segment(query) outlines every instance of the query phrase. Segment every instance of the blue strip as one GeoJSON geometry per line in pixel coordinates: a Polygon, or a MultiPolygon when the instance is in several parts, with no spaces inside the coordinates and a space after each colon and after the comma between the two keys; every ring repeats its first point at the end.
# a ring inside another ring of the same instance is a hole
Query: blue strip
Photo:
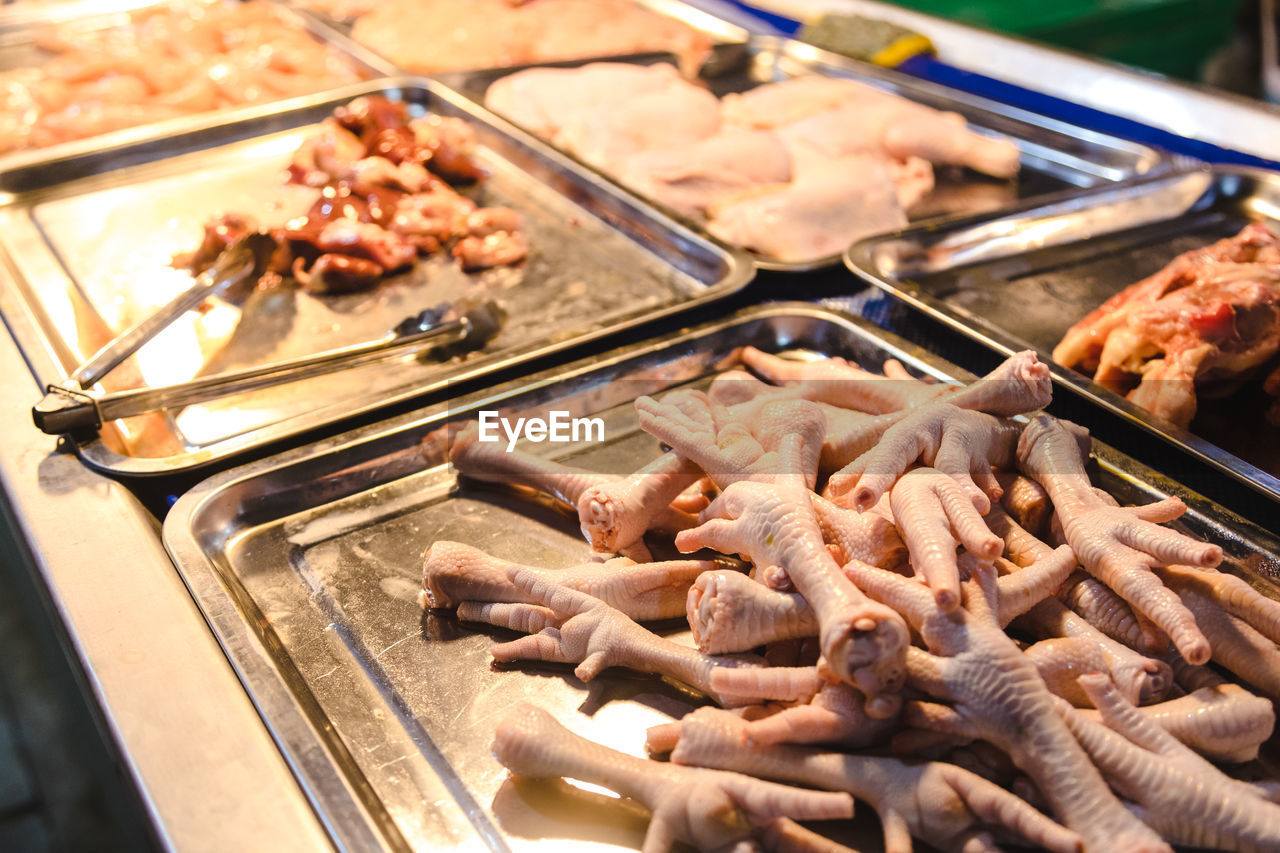
{"type": "Polygon", "coordinates": [[[747,3],[739,2],[735,0],[720,0],[730,5],[739,7],[754,17],[765,22],[783,35],[793,35],[799,31],[802,25],[798,21],[757,8],[747,3]]]}
{"type": "MultiPolygon", "coordinates": [[[[897,69],[907,74],[1021,108],[1075,125],[1195,158],[1209,163],[1241,165],[1280,170],[1280,161],[1274,161],[1220,147],[1207,142],[1191,139],[1135,121],[1110,114],[949,65],[932,56],[918,55],[905,61],[897,69]]],[[[794,34],[801,28],[798,22],[734,0],[721,0],[741,8],[785,34],[794,34]]]]}
{"type": "Polygon", "coordinates": [[[1253,166],[1273,169],[1280,168],[1280,162],[1265,159],[1185,137],[1128,119],[951,66],[930,56],[918,55],[897,66],[899,71],[931,81],[1019,107],[1073,124],[1213,163],[1253,166]]]}

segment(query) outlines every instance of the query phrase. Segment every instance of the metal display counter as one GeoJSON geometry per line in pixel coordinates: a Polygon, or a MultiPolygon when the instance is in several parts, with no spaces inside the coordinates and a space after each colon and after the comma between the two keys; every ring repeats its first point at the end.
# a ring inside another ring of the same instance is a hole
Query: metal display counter
{"type": "MultiPolygon", "coordinates": [[[[164,549],[157,515],[126,485],[96,473],[32,425],[29,408],[42,391],[14,341],[15,329],[0,334],[0,456],[0,487],[53,619],[60,624],[107,733],[139,795],[162,847],[175,850],[330,850],[333,835],[312,805],[164,549]]],[[[889,19],[927,34],[950,64],[925,61],[905,70],[956,86],[984,81],[957,68],[999,77],[1013,85],[999,91],[1012,97],[1034,85],[1042,90],[1020,105],[1042,110],[1052,97],[1077,101],[1074,122],[1097,121],[1099,129],[1203,158],[1258,164],[1278,158],[1273,140],[1280,138],[1280,112],[1271,107],[1239,101],[866,0],[825,4],[889,19]]],[[[684,326],[778,297],[834,300],[975,373],[989,367],[996,357],[875,294],[841,268],[786,280],[765,272],[743,293],[675,321],[659,320],[628,336],[667,336],[684,326]]],[[[1249,497],[1213,492],[1176,458],[1157,449],[1142,461],[1247,515],[1249,497]]],[[[1105,424],[1096,435],[1130,453],[1143,445],[1142,437],[1105,424]]],[[[614,338],[592,346],[597,353],[620,343],[614,338]]],[[[173,497],[191,485],[185,481],[171,484],[173,497]]],[[[0,293],[0,309],[8,309],[12,294],[0,293]]]]}

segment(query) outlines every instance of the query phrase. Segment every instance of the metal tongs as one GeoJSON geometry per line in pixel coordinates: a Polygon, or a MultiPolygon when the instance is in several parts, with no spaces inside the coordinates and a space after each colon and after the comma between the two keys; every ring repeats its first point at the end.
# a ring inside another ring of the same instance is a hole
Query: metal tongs
{"type": "Polygon", "coordinates": [[[231,245],[219,255],[214,264],[197,278],[193,286],[129,330],[118,336],[60,383],[47,386],[45,397],[31,409],[36,427],[51,435],[98,428],[107,421],[188,405],[404,356],[410,353],[439,348],[445,356],[480,347],[495,336],[506,315],[491,301],[473,306],[459,316],[446,320],[447,306],[429,309],[409,318],[381,338],[294,359],[194,379],[175,385],[97,394],[89,389],[178,317],[213,294],[261,277],[277,244],[267,233],[252,233],[231,245]]]}

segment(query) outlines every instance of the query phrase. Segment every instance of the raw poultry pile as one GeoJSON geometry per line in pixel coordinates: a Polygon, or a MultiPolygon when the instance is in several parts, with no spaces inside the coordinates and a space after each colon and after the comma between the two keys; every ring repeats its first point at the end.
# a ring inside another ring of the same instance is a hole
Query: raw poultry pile
{"type": "Polygon", "coordinates": [[[496,661],[537,660],[570,663],[585,682],[612,666],[659,674],[695,688],[716,703],[648,731],[647,748],[670,762],[627,756],[574,735],[537,707],[521,706],[498,725],[493,752],[518,777],[565,777],[610,788],[653,811],[644,850],[661,851],[680,841],[704,849],[844,849],[796,822],[850,817],[855,797],[871,804],[882,820],[886,850],[902,853],[917,839],[942,850],[991,851],[1002,840],[1060,851],[1169,851],[1171,844],[1239,850],[1280,850],[1280,814],[1276,784],[1247,782],[1250,764],[1275,726],[1271,699],[1280,697],[1280,605],[1217,567],[1223,551],[1164,526],[1186,510],[1179,498],[1123,508],[1088,479],[1089,437],[1080,427],[1036,412],[1050,401],[1049,372],[1024,352],[967,388],[917,382],[893,361],[878,375],[841,360],[796,362],[747,348],[741,363],[702,391],[685,389],[635,402],[640,426],[670,450],[630,476],[597,474],[479,440],[474,424],[455,435],[449,456],[461,476],[541,493],[569,509],[603,562],[543,570],[500,560],[465,544],[437,540],[426,553],[423,604],[527,634],[491,647],[496,661]],[[648,548],[672,537],[677,550],[742,557],[747,573],[699,560],[652,562],[648,548]],[[667,640],[639,623],[685,614],[698,648],[667,640]],[[1251,688],[1223,679],[1227,669],[1251,688]]]}
{"type": "MultiPolygon", "coordinates": [[[[522,262],[528,251],[519,213],[506,207],[482,207],[455,191],[451,184],[473,183],[484,175],[475,159],[476,139],[474,129],[461,119],[436,116],[411,117],[404,103],[369,95],[337,109],[297,151],[289,168],[289,181],[318,188],[318,197],[307,215],[268,230],[279,246],[260,285],[271,286],[290,274],[308,290],[325,293],[346,292],[374,287],[388,273],[408,267],[420,256],[448,250],[466,271],[522,262]]],[[[244,214],[225,213],[206,225],[203,243],[193,254],[175,259],[175,264],[199,272],[209,266],[228,245],[260,225],[244,214]]]]}
{"type": "Polygon", "coordinates": [[[933,163],[965,166],[1001,179],[1019,171],[1018,150],[1011,141],[991,138],[970,130],[959,114],[940,112],[854,81],[816,76],[797,77],[718,99],[707,90],[682,78],[673,66],[594,63],[577,68],[525,70],[500,79],[487,90],[485,105],[613,176],[648,197],[706,225],[709,231],[728,242],[783,261],[808,261],[839,253],[861,236],[906,225],[906,211],[934,188],[933,163]]]}
{"type": "Polygon", "coordinates": [[[631,0],[383,0],[355,21],[351,37],[374,49],[401,68],[417,73],[429,74],[451,70],[502,67],[578,58],[662,51],[676,53],[690,73],[699,66],[710,47],[709,38],[680,21],[646,10],[631,0]]]}
{"type": "MultiPolygon", "coordinates": [[[[1095,381],[1185,429],[1197,415],[1198,399],[1228,396],[1261,374],[1264,392],[1280,399],[1280,287],[1280,239],[1263,224],[1253,223],[1234,236],[1180,255],[1163,269],[1116,294],[1069,329],[1052,354],[1057,362],[1092,375],[1095,381]]],[[[1280,402],[1272,402],[1266,418],[1280,426],[1280,402]]]]}
{"type": "Polygon", "coordinates": [[[51,57],[41,65],[0,72],[0,153],[42,147],[178,117],[305,94],[357,81],[364,75],[350,60],[282,17],[278,8],[252,0],[248,2],[188,3],[158,6],[133,13],[128,26],[86,31],[64,25],[41,32],[37,45],[51,57]]]}

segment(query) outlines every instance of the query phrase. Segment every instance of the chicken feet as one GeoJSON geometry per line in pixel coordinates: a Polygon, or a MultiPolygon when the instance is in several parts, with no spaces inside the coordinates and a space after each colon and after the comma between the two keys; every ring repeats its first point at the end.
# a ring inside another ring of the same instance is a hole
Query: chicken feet
{"type": "Polygon", "coordinates": [[[717,567],[712,561],[686,560],[638,564],[624,557],[615,558],[602,563],[588,563],[561,569],[544,570],[505,561],[466,544],[439,540],[428,549],[424,562],[424,589],[430,607],[456,607],[461,601],[522,603],[525,599],[507,577],[512,569],[521,568],[544,576],[550,581],[591,595],[624,612],[629,618],[644,621],[681,616],[688,588],[700,574],[717,567]]]}
{"type": "Polygon", "coordinates": [[[990,562],[1002,552],[1002,542],[987,527],[974,504],[972,496],[965,493],[954,479],[934,469],[920,468],[907,473],[894,485],[890,498],[893,515],[905,538],[911,564],[932,590],[940,608],[946,611],[955,609],[960,603],[959,577],[956,559],[956,547],[959,543],[980,559],[990,562]]]}
{"type": "Polygon", "coordinates": [[[508,569],[508,578],[529,603],[549,608],[562,623],[535,634],[491,646],[491,654],[499,663],[528,659],[577,664],[574,675],[587,682],[609,667],[618,666],[669,677],[697,689],[724,705],[748,705],[770,700],[792,701],[808,698],[818,690],[821,681],[814,667],[766,667],[747,659],[714,658],[656,636],[599,599],[547,580],[544,576],[519,566],[508,569]]]}
{"type": "Polygon", "coordinates": [[[1106,726],[1093,722],[1075,710],[1064,707],[1058,709],[1078,739],[1118,792],[1139,805],[1136,811],[1144,821],[1176,844],[1240,851],[1268,851],[1280,848],[1280,805],[1270,802],[1255,787],[1227,776],[1127,703],[1105,677],[1096,674],[1081,676],[1081,685],[1098,709],[1106,726]]]}
{"type": "MultiPolygon", "coordinates": [[[[545,710],[525,704],[516,707],[498,726],[493,745],[494,756],[515,775],[532,778],[566,777],[606,787],[646,806],[654,813],[643,844],[643,853],[665,853],[677,842],[685,842],[703,850],[758,850],[751,842],[765,840],[767,831],[779,820],[832,820],[852,817],[854,805],[849,794],[804,790],[728,772],[659,763],[618,752],[575,735],[555,721],[545,710]]],[[[809,833],[796,833],[793,824],[780,830],[793,838],[802,837],[810,842],[808,849],[819,849],[809,833]]]]}
{"type": "Polygon", "coordinates": [[[989,507],[989,498],[1000,498],[1002,490],[992,471],[992,467],[1009,468],[1015,463],[1014,451],[1022,426],[983,413],[959,408],[949,402],[935,402],[911,412],[887,430],[877,445],[831,476],[826,490],[827,496],[836,501],[850,494],[852,506],[860,510],[869,509],[917,460],[950,476],[973,498],[979,511],[985,513],[989,507]]]}
{"type": "Polygon", "coordinates": [[[845,791],[872,804],[883,822],[886,853],[910,853],[913,836],[943,850],[994,849],[992,830],[1061,853],[1079,850],[1080,837],[998,786],[956,766],[938,762],[911,764],[893,758],[852,755],[791,746],[752,744],[745,739],[748,723],[732,713],[704,707],[686,716],[680,725],[680,735],[671,756],[675,764],[731,770],[829,790],[845,791]]]}
{"type": "Polygon", "coordinates": [[[688,622],[699,650],[709,654],[745,652],[762,645],[781,640],[818,636],[818,621],[808,602],[801,595],[778,592],[737,572],[726,570],[704,572],[697,577],[687,594],[686,610],[688,622]]]}
{"type": "Polygon", "coordinates": [[[1174,497],[1145,507],[1123,508],[1108,504],[1092,489],[1076,439],[1059,420],[1041,415],[1025,428],[1017,449],[1023,471],[1043,485],[1051,496],[1066,539],[1085,568],[1121,596],[1139,613],[1164,631],[1188,663],[1201,664],[1210,659],[1211,647],[1188,608],[1150,569],[1157,564],[1185,564],[1210,569],[1222,561],[1222,550],[1218,546],[1196,541],[1154,522],[1173,520],[1185,507],[1174,497]]]}
{"type": "MultiPolygon", "coordinates": [[[[1169,847],[1122,806],[1054,709],[1054,699],[1032,664],[999,626],[1000,605],[997,579],[992,568],[966,558],[972,576],[963,585],[964,608],[947,613],[940,609],[932,594],[910,579],[870,567],[850,567],[855,580],[868,594],[902,612],[919,631],[930,652],[912,648],[907,657],[911,685],[922,692],[951,703],[951,708],[924,702],[930,725],[938,730],[989,741],[1003,749],[1047,797],[1057,816],[1084,839],[1087,850],[1169,851],[1169,847]]],[[[1045,560],[1044,571],[1061,571],[1061,566],[1045,560]]],[[[1038,572],[1034,566],[1021,571],[1038,572]]]]}
{"type": "Polygon", "coordinates": [[[809,603],[818,619],[822,652],[837,677],[858,687],[874,701],[883,693],[897,693],[903,681],[902,654],[908,642],[906,627],[896,612],[867,598],[852,584],[828,553],[805,485],[795,476],[778,478],[771,484],[743,481],[732,484],[700,515],[701,526],[677,534],[676,547],[687,554],[705,546],[726,554],[739,554],[759,566],[780,566],[797,590],[809,603]]]}

